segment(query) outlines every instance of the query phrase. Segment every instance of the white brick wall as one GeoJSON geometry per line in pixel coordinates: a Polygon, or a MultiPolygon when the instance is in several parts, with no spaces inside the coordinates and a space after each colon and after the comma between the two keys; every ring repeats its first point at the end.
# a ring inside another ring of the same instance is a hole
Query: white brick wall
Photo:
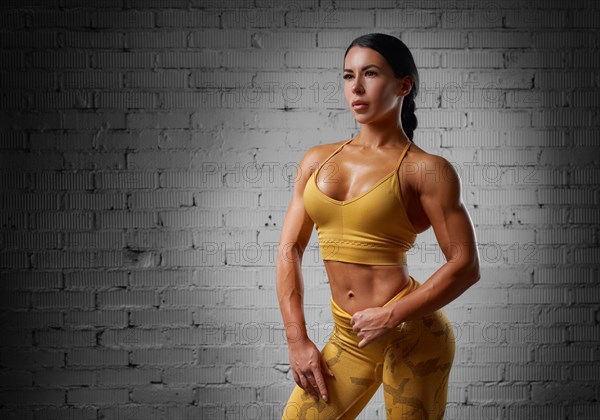
{"type": "MultiPolygon", "coordinates": [[[[476,227],[483,267],[480,282],[445,308],[457,335],[457,351],[449,388],[447,419],[600,419],[600,370],[599,205],[600,195],[598,31],[600,12],[596,1],[354,0],[216,0],[8,0],[0,2],[0,323],[4,334],[0,348],[0,417],[8,419],[277,419],[294,385],[274,286],[276,248],[298,161],[310,146],[344,140],[358,130],[339,89],[343,53],[352,38],[371,31],[398,35],[413,51],[421,77],[415,140],[422,148],[450,159],[462,178],[464,201],[476,227]]],[[[321,348],[332,331],[328,284],[314,233],[303,262],[308,332],[321,348]]],[[[420,235],[408,258],[411,274],[423,283],[445,261],[431,229],[420,235]]],[[[381,388],[359,418],[385,419],[381,388]]]]}

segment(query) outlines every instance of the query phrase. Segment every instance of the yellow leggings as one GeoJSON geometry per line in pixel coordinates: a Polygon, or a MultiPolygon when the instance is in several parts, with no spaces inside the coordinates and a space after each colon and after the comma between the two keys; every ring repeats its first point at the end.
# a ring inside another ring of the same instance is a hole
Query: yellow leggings
{"type": "MultiPolygon", "coordinates": [[[[455,348],[455,337],[450,322],[442,309],[422,318],[406,322],[402,326],[362,348],[358,348],[359,338],[350,325],[351,316],[337,305],[331,297],[331,302],[334,325],[332,335],[321,351],[325,361],[336,377],[323,373],[330,402],[315,401],[311,395],[296,385],[283,411],[282,420],[301,419],[354,419],[363,409],[383,382],[386,419],[417,420],[443,419],[447,397],[448,379],[454,358],[455,348]]],[[[411,276],[409,285],[386,303],[386,306],[415,290],[422,285],[411,276]]]]}

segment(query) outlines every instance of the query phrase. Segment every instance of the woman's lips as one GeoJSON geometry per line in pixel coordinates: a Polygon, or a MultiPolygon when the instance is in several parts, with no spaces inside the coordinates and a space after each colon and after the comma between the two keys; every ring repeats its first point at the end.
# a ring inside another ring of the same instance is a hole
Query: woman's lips
{"type": "Polygon", "coordinates": [[[358,103],[353,105],[353,109],[358,111],[359,110],[363,110],[367,108],[368,106],[368,104],[360,103],[358,103]]]}

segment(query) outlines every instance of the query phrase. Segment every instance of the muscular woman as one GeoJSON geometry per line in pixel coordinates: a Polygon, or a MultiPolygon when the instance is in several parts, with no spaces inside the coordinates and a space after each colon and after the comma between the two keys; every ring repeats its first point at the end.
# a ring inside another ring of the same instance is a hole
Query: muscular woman
{"type": "Polygon", "coordinates": [[[419,78],[411,52],[397,37],[376,33],[356,38],[345,51],[343,73],[345,98],[360,128],[358,135],[341,142],[312,147],[305,153],[299,165],[292,199],[284,220],[277,257],[276,282],[279,303],[286,331],[290,368],[296,383],[282,414],[282,419],[353,419],[359,414],[383,382],[387,419],[442,419],[445,411],[449,375],[454,358],[455,339],[449,320],[442,308],[479,280],[479,259],[473,226],[461,199],[459,177],[450,163],[442,157],[427,153],[411,141],[418,122],[414,113],[419,78]],[[321,252],[331,289],[331,304],[334,326],[330,339],[320,352],[307,335],[303,307],[302,258],[314,225],[317,229],[321,252]],[[432,228],[446,261],[423,285],[409,274],[406,256],[417,234],[432,228]]]}

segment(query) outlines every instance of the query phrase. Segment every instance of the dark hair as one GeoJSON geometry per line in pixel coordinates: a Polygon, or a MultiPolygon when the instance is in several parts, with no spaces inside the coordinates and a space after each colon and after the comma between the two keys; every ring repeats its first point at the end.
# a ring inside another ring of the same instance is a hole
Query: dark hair
{"type": "Polygon", "coordinates": [[[406,45],[399,39],[391,35],[380,33],[370,33],[359,37],[353,40],[347,49],[344,55],[344,60],[351,47],[356,46],[370,48],[376,51],[384,57],[390,65],[397,77],[402,77],[408,75],[413,79],[413,85],[411,91],[404,98],[401,113],[401,121],[403,129],[411,141],[418,123],[415,113],[415,103],[414,99],[418,93],[419,79],[418,72],[412,54],[406,45]]]}

